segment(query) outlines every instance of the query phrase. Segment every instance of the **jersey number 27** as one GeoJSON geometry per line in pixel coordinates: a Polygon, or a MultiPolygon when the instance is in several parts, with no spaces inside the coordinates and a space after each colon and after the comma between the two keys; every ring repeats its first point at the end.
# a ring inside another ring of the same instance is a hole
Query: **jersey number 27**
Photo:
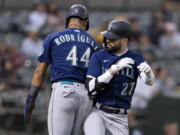
{"type": "Polygon", "coordinates": [[[125,95],[123,96],[128,95],[132,95],[132,94],[135,84],[134,82],[128,83],[127,82],[123,83],[122,87],[123,85],[123,91],[122,89],[121,95],[125,95]]]}
{"type": "Polygon", "coordinates": [[[66,59],[67,60],[71,60],[72,61],[72,65],[75,66],[77,66],[77,62],[79,61],[85,63],[85,67],[89,66],[88,65],[89,59],[91,52],[90,48],[88,48],[86,49],[81,57],[81,58],[78,59],[77,55],[78,57],[77,53],[78,54],[77,50],[77,46],[73,46],[66,59]]]}

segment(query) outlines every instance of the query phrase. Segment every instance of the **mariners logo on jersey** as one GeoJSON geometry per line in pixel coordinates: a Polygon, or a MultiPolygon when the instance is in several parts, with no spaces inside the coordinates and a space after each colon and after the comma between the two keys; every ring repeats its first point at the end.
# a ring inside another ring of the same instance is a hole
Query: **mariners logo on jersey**
{"type": "Polygon", "coordinates": [[[66,79],[79,82],[84,82],[90,55],[98,49],[98,44],[92,39],[90,35],[83,30],[79,29],[71,28],[69,29],[65,29],[64,31],[58,32],[48,35],[43,44],[43,52],[39,57],[39,61],[51,64],[51,68],[52,76],[51,81],[54,82],[61,80],[66,80],[66,79]]]}
{"type": "Polygon", "coordinates": [[[136,82],[139,75],[139,70],[138,72],[137,66],[141,63],[145,61],[145,59],[140,55],[129,50],[120,56],[109,53],[107,50],[103,49],[93,54],[91,58],[94,61],[90,60],[88,71],[87,74],[88,76],[92,76],[96,78],[101,75],[108,69],[109,69],[111,65],[116,63],[119,60],[126,57],[132,58],[135,62],[135,64],[131,66],[133,67],[131,68],[125,68],[120,71],[119,72],[119,73],[114,76],[109,85],[111,89],[108,88],[98,95],[98,98],[94,99],[98,102],[102,104],[108,105],[121,108],[129,109],[133,93],[136,86],[136,82]],[[101,65],[99,66],[96,65],[101,65]]]}

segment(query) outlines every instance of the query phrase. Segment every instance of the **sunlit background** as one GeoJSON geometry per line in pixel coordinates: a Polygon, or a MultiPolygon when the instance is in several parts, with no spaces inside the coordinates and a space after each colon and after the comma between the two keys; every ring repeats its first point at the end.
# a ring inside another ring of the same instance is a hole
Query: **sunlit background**
{"type": "Polygon", "coordinates": [[[151,87],[144,85],[141,80],[138,80],[136,91],[133,98],[132,104],[132,108],[129,112],[129,121],[130,135],[180,135],[180,49],[180,35],[179,31],[180,25],[180,0],[106,0],[21,0],[0,0],[0,135],[47,135],[47,126],[46,121],[48,105],[51,92],[51,85],[49,81],[50,72],[39,94],[31,123],[27,125],[23,120],[23,107],[34,70],[38,63],[37,57],[41,50],[43,39],[50,33],[64,29],[66,10],[73,4],[82,3],[90,10],[90,30],[88,31],[97,41],[101,47],[102,39],[100,32],[106,29],[108,22],[114,19],[127,20],[133,25],[133,37],[129,44],[129,48],[143,54],[151,65],[156,75],[156,79],[155,84],[151,87]]]}

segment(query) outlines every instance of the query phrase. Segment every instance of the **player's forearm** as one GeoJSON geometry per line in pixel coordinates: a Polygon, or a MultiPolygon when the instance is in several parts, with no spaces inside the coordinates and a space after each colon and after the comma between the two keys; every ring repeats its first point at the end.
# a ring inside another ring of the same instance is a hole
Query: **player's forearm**
{"type": "Polygon", "coordinates": [[[41,86],[42,86],[43,83],[45,79],[46,75],[41,73],[38,69],[39,68],[37,68],[34,73],[31,85],[30,89],[28,93],[29,97],[30,95],[33,100],[33,102],[34,102],[37,96],[41,86]]]}
{"type": "Polygon", "coordinates": [[[110,67],[109,70],[108,70],[111,75],[113,76],[117,73],[115,72],[114,72],[110,67]]]}
{"type": "Polygon", "coordinates": [[[46,74],[48,66],[46,63],[40,63],[36,69],[34,73],[33,78],[31,83],[31,87],[29,93],[29,95],[35,98],[36,98],[37,94],[38,94],[39,90],[43,83],[46,77],[46,74]]]}
{"type": "Polygon", "coordinates": [[[40,65],[39,64],[35,71],[33,77],[31,84],[30,91],[29,89],[28,96],[30,96],[32,98],[33,102],[34,102],[38,94],[39,90],[43,83],[46,77],[46,73],[47,69],[46,66],[40,65]]]}
{"type": "Polygon", "coordinates": [[[97,78],[98,80],[98,82],[109,83],[110,81],[113,77],[115,73],[113,72],[111,68],[103,74],[97,78]]]}
{"type": "Polygon", "coordinates": [[[41,87],[46,77],[46,73],[48,68],[48,65],[45,63],[40,63],[36,69],[33,76],[31,84],[36,87],[41,87]]]}
{"type": "Polygon", "coordinates": [[[31,84],[36,87],[41,87],[46,77],[46,73],[38,70],[38,68],[37,68],[34,73],[33,78],[31,84]]]}

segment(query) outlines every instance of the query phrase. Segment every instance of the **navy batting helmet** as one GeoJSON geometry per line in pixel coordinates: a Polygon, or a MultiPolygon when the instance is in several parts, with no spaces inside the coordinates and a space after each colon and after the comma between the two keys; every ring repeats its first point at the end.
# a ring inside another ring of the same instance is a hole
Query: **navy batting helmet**
{"type": "Polygon", "coordinates": [[[108,39],[115,39],[122,38],[126,38],[130,39],[132,34],[132,28],[130,24],[126,21],[118,20],[114,20],[110,22],[108,26],[108,29],[106,31],[102,32],[103,36],[108,39]]]}
{"type": "Polygon", "coordinates": [[[88,23],[87,21],[86,30],[90,29],[89,28],[89,15],[88,11],[86,7],[80,4],[74,4],[76,5],[72,5],[68,10],[66,16],[66,29],[68,27],[69,19],[72,17],[77,17],[83,19],[87,19],[88,23]]]}

